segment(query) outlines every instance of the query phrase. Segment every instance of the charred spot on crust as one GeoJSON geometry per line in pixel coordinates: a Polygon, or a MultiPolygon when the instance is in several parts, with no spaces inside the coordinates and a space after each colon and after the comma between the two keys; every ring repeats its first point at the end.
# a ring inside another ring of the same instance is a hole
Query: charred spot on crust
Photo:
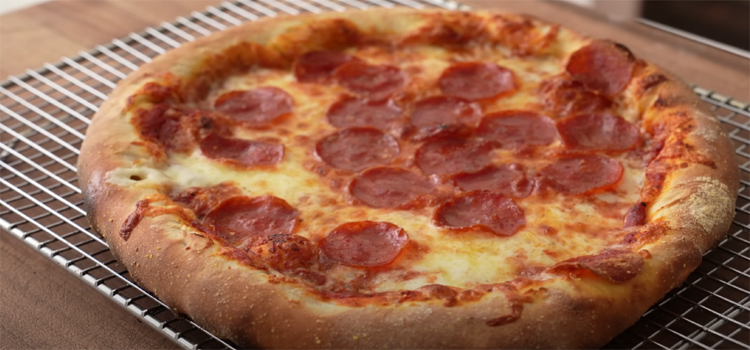
{"type": "Polygon", "coordinates": [[[429,18],[427,24],[418,29],[416,33],[412,34],[403,40],[403,43],[426,43],[438,45],[442,45],[459,46],[471,41],[483,40],[486,36],[486,25],[482,19],[470,13],[451,13],[449,14],[436,14],[429,18]]]}
{"type": "Polygon", "coordinates": [[[670,106],[670,101],[666,99],[665,99],[661,96],[659,96],[655,102],[654,101],[653,107],[658,108],[665,108],[670,106]]]}
{"type": "Polygon", "coordinates": [[[624,45],[616,42],[612,42],[614,46],[625,53],[629,61],[635,61],[635,57],[631,51],[624,45]]]}
{"type": "Polygon", "coordinates": [[[202,116],[201,116],[199,120],[200,126],[203,129],[207,129],[211,128],[213,124],[213,120],[209,118],[202,116]]]}
{"type": "Polygon", "coordinates": [[[523,304],[513,304],[511,307],[511,314],[501,316],[497,318],[491,319],[486,321],[486,325],[492,327],[497,327],[514,322],[520,318],[523,310],[523,304]]]}
{"type": "Polygon", "coordinates": [[[558,35],[560,30],[559,25],[551,24],[546,24],[549,28],[547,32],[535,30],[541,26],[534,22],[539,22],[538,18],[528,15],[514,15],[502,14],[493,16],[491,19],[495,26],[495,34],[493,39],[509,47],[514,54],[522,56],[532,55],[541,51],[557,40],[558,35]]]}
{"type": "Polygon", "coordinates": [[[233,259],[243,265],[250,266],[262,270],[268,270],[268,265],[263,261],[253,254],[249,254],[243,250],[237,248],[229,247],[219,247],[218,255],[226,258],[233,259]]]}
{"type": "Polygon", "coordinates": [[[669,226],[664,222],[657,222],[653,223],[650,223],[643,226],[629,228],[626,232],[631,231],[626,234],[622,241],[625,244],[632,244],[639,243],[644,244],[652,242],[666,234],[669,226]]]}
{"type": "Polygon", "coordinates": [[[697,122],[693,119],[688,118],[688,114],[684,111],[679,110],[671,113],[667,116],[676,119],[680,119],[680,121],[673,129],[677,132],[682,134],[678,136],[684,137],[684,135],[691,132],[695,130],[697,126],[697,122]]]}
{"type": "Polygon", "coordinates": [[[176,79],[168,74],[163,74],[159,82],[152,81],[145,84],[134,94],[128,97],[126,106],[126,110],[132,110],[139,107],[141,101],[145,100],[153,104],[156,104],[168,102],[181,102],[181,98],[177,86],[174,82],[176,79]]]}
{"type": "Polygon", "coordinates": [[[290,27],[280,34],[264,47],[258,44],[265,49],[270,47],[272,52],[275,51],[285,60],[292,61],[304,53],[313,50],[336,50],[359,42],[363,39],[363,34],[357,25],[350,20],[339,18],[329,18],[290,27]]]}
{"type": "Polygon", "coordinates": [[[458,303],[457,297],[458,293],[453,289],[449,287],[443,285],[437,284],[432,284],[430,285],[426,285],[417,289],[419,291],[429,298],[439,299],[443,301],[444,306],[449,307],[454,306],[458,303]]]}
{"type": "Polygon", "coordinates": [[[645,92],[646,91],[655,87],[668,80],[667,77],[659,73],[655,73],[648,76],[641,81],[641,90],[645,92]]]}
{"type": "Polygon", "coordinates": [[[335,28],[332,32],[331,35],[332,38],[336,38],[338,44],[343,45],[355,43],[361,39],[362,35],[358,26],[352,22],[348,20],[344,19],[332,19],[332,27],[335,28]]]}
{"type": "MultiPolygon", "coordinates": [[[[716,162],[708,156],[699,153],[699,149],[695,146],[682,140],[677,140],[665,146],[658,156],[656,160],[675,159],[679,159],[684,160],[688,163],[703,165],[715,170],[717,167],[716,162]]],[[[674,165],[674,167],[681,167],[681,165],[674,165]]]]}
{"type": "Polygon", "coordinates": [[[667,96],[659,95],[655,102],[653,103],[652,108],[661,109],[676,107],[680,105],[688,105],[689,101],[685,98],[680,96],[667,96]]]}
{"type": "Polygon", "coordinates": [[[258,257],[274,269],[281,271],[292,270],[309,267],[313,262],[316,257],[315,247],[309,240],[301,236],[294,234],[273,234],[268,236],[255,238],[251,243],[247,244],[245,249],[252,254],[258,257]]]}
{"type": "Polygon", "coordinates": [[[457,295],[457,300],[460,302],[468,302],[480,300],[485,294],[486,293],[473,289],[470,289],[462,291],[457,295]]]}
{"type": "Polygon", "coordinates": [[[347,22],[337,22],[336,25],[338,32],[346,37],[352,36],[354,35],[358,35],[358,31],[357,30],[352,28],[350,24],[347,22]]]}
{"type": "Polygon", "coordinates": [[[295,270],[290,271],[290,274],[299,278],[302,280],[317,286],[320,286],[326,283],[327,279],[323,274],[309,270],[309,269],[300,268],[295,270]]]}
{"type": "Polygon", "coordinates": [[[661,191],[663,186],[663,183],[667,176],[667,173],[672,169],[666,169],[658,171],[646,171],[646,180],[644,185],[641,191],[641,198],[649,201],[655,199],[661,191]]]}

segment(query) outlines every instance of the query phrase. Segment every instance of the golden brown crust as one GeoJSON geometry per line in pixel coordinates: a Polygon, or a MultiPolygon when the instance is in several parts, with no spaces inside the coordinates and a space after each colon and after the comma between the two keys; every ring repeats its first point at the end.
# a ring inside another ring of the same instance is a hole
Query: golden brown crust
{"type": "MultiPolygon", "coordinates": [[[[241,344],[273,348],[565,348],[600,346],[635,322],[652,305],[667,292],[681,283],[701,261],[701,255],[724,235],[733,217],[738,178],[732,145],[716,119],[700,107],[687,85],[650,64],[638,72],[631,84],[642,108],[644,124],[653,125],[677,116],[693,123],[683,138],[697,152],[714,160],[713,165],[673,158],[668,161],[681,165],[664,180],[664,188],[648,208],[648,221],[667,221],[670,230],[656,240],[636,247],[646,256],[643,270],[631,281],[617,285],[601,279],[560,275],[519,285],[513,290],[493,290],[478,301],[447,308],[440,299],[399,304],[349,307],[311,296],[299,285],[279,282],[266,271],[254,269],[226,257],[225,250],[173,215],[145,217],[126,242],[118,236],[119,229],[141,198],[158,192],[159,176],[130,166],[135,160],[149,157],[146,149],[133,143],[139,140],[126,112],[127,99],[141,86],[164,72],[188,75],[202,54],[221,50],[242,40],[267,44],[285,29],[311,17],[280,17],[242,25],[186,45],[154,60],[121,82],[94,118],[79,158],[80,180],[93,229],[105,235],[114,254],[138,282],[176,310],[189,316],[219,336],[232,339],[241,344]],[[523,308],[518,320],[493,327],[486,321],[514,314],[519,305],[523,308]],[[115,180],[111,171],[120,168],[128,169],[115,180]],[[140,180],[127,182],[128,170],[140,180]],[[129,188],[116,184],[125,180],[129,188]]],[[[418,11],[378,11],[325,15],[349,19],[363,27],[375,26],[403,30],[424,14],[418,11]]]]}
{"type": "Polygon", "coordinates": [[[706,107],[701,106],[697,97],[688,86],[672,75],[657,68],[653,70],[669,78],[653,92],[653,104],[644,112],[644,122],[651,123],[659,119],[682,118],[689,120],[688,131],[684,141],[693,151],[693,156],[710,162],[697,162],[692,159],[677,158],[672,162],[680,164],[679,168],[670,174],[661,193],[651,205],[649,209],[650,220],[664,219],[671,223],[673,229],[684,232],[684,236],[690,239],[699,251],[704,252],[717,243],[727,232],[734,216],[734,204],[739,183],[739,171],[736,163],[733,144],[719,122],[706,107]],[[665,105],[665,101],[678,101],[671,104],[665,105]]]}

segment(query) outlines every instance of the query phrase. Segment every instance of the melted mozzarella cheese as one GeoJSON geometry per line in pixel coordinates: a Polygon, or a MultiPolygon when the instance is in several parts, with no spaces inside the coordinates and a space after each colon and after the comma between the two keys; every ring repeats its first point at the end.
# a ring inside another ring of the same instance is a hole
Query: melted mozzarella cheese
{"type": "MultiPolygon", "coordinates": [[[[339,86],[298,83],[290,73],[271,70],[257,70],[228,79],[222,88],[213,92],[209,100],[213,100],[225,92],[267,86],[280,87],[294,98],[294,115],[277,127],[267,130],[236,129],[234,136],[247,139],[271,138],[286,146],[283,161],[275,166],[246,169],[221,164],[205,157],[199,150],[189,154],[171,154],[168,166],[155,173],[142,173],[161,182],[170,182],[178,188],[214,186],[224,182],[233,182],[248,196],[275,195],[300,211],[301,221],[295,233],[317,242],[337,226],[346,222],[366,220],[389,222],[403,228],[416,247],[406,249],[392,265],[370,276],[361,288],[372,292],[411,289],[434,283],[466,288],[482,284],[504,282],[515,278],[523,272],[552,265],[560,261],[577,256],[596,253],[619,238],[611,232],[622,226],[622,219],[628,208],[638,201],[644,171],[621,155],[616,157],[625,167],[624,176],[613,191],[588,197],[553,195],[542,198],[535,196],[515,200],[524,213],[527,224],[514,235],[503,237],[482,231],[459,232],[436,226],[432,221],[435,207],[412,210],[379,209],[350,203],[345,183],[332,184],[332,179],[314,172],[314,164],[321,164],[314,151],[316,141],[337,130],[326,122],[326,110],[345,90],[339,86]]],[[[436,82],[443,70],[450,66],[451,53],[434,47],[418,47],[402,52],[373,52],[369,48],[351,52],[373,63],[394,65],[411,74],[408,89],[419,89],[417,96],[437,95],[436,82]]],[[[514,71],[521,85],[517,92],[485,108],[485,113],[508,109],[533,109],[540,104],[538,95],[534,90],[542,80],[561,73],[563,68],[554,57],[527,59],[508,57],[499,52],[483,52],[462,57],[467,60],[493,57],[495,62],[514,71]]],[[[492,151],[496,162],[520,162],[531,172],[538,172],[555,157],[518,158],[508,151],[492,151]]],[[[368,272],[364,269],[339,265],[327,271],[328,285],[360,279],[368,272]]],[[[125,169],[114,172],[113,178],[126,178],[135,171],[125,169]]],[[[562,143],[557,141],[545,149],[550,152],[561,149],[562,143]]],[[[563,47],[560,51],[572,51],[575,47],[563,47]]],[[[632,119],[632,111],[621,112],[632,119]]],[[[354,174],[342,178],[351,179],[354,174]]]]}

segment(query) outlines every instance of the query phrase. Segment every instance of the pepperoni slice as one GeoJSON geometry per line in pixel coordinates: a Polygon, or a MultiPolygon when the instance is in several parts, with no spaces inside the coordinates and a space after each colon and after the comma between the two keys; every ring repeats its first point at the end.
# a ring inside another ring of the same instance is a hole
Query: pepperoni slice
{"type": "Polygon", "coordinates": [[[493,63],[471,62],[462,62],[454,64],[443,72],[439,80],[439,85],[443,94],[462,98],[469,100],[476,100],[492,98],[511,91],[515,90],[517,86],[514,73],[510,70],[493,63]]]}
{"type": "Polygon", "coordinates": [[[395,67],[383,65],[370,65],[360,61],[352,61],[343,65],[334,73],[334,77],[340,85],[359,95],[372,100],[383,100],[400,90],[405,85],[406,79],[402,71],[395,67]]]}
{"type": "Polygon", "coordinates": [[[623,173],[623,166],[616,160],[606,157],[598,155],[588,155],[560,159],[556,162],[547,166],[541,170],[541,174],[544,178],[544,183],[559,192],[566,194],[583,194],[598,189],[602,189],[617,183],[620,179],[623,173]]]}
{"type": "Polygon", "coordinates": [[[217,236],[232,244],[238,244],[248,238],[267,236],[274,234],[291,234],[296,226],[299,212],[282,199],[269,195],[252,198],[245,196],[233,197],[223,202],[210,211],[204,219],[205,223],[214,225],[217,236]]]}
{"type": "Polygon", "coordinates": [[[384,222],[361,221],[347,223],[339,226],[326,236],[321,245],[322,251],[331,259],[344,265],[359,267],[376,267],[386,265],[394,261],[409,240],[407,233],[399,227],[390,223],[384,222]]]}
{"type": "Polygon", "coordinates": [[[579,150],[612,151],[621,151],[626,150],[634,146],[638,139],[639,133],[637,128],[632,124],[626,121],[621,117],[609,114],[588,114],[568,118],[558,123],[558,129],[567,147],[579,150]]]}
{"type": "Polygon", "coordinates": [[[372,166],[388,164],[391,160],[399,154],[400,150],[397,142],[392,136],[388,135],[377,129],[364,127],[358,127],[344,129],[319,141],[316,146],[316,152],[321,159],[334,168],[352,171],[359,171],[372,166]]]}
{"type": "Polygon", "coordinates": [[[566,67],[567,72],[577,81],[582,83],[588,89],[597,91],[605,95],[611,96],[620,92],[626,87],[631,78],[635,60],[632,54],[625,46],[609,41],[599,40],[581,48],[572,54],[566,67]]]}
{"type": "Polygon", "coordinates": [[[627,228],[637,226],[643,226],[646,222],[646,202],[642,202],[632,206],[627,212],[625,216],[624,221],[623,228],[627,228]]]}
{"type": "Polygon", "coordinates": [[[519,164],[504,164],[497,166],[490,166],[475,173],[462,173],[454,176],[453,179],[456,185],[463,191],[487,190],[497,192],[509,196],[517,198],[527,197],[532,192],[533,182],[529,180],[523,167],[519,164]]]}
{"type": "Polygon", "coordinates": [[[293,100],[291,96],[283,90],[275,87],[262,87],[251,90],[239,90],[227,92],[219,97],[215,103],[215,109],[250,127],[262,127],[268,125],[278,118],[293,111],[293,100]]]}
{"type": "Polygon", "coordinates": [[[605,111],[612,106],[612,101],[602,95],[589,91],[580,83],[572,80],[559,78],[545,81],[542,85],[543,102],[546,110],[553,112],[558,116],[563,117],[572,115],[593,113],[605,111]]]}
{"type": "Polygon", "coordinates": [[[191,126],[188,118],[174,119],[165,119],[160,130],[159,141],[166,148],[178,152],[191,150],[194,145],[195,139],[191,133],[191,126]]]}
{"type": "Polygon", "coordinates": [[[364,99],[344,96],[327,110],[327,115],[328,119],[332,126],[341,127],[370,126],[382,129],[386,129],[402,115],[402,109],[395,105],[391,99],[380,101],[371,101],[364,99]]]}
{"type": "Polygon", "coordinates": [[[202,218],[213,208],[225,200],[236,196],[241,195],[241,190],[230,183],[227,182],[207,188],[191,187],[170,197],[176,202],[182,204],[194,211],[198,218],[202,218]]]}
{"type": "Polygon", "coordinates": [[[492,150],[492,145],[487,142],[481,142],[476,140],[461,138],[448,137],[430,140],[417,150],[415,157],[417,166],[427,175],[438,174],[454,174],[464,172],[475,172],[486,166],[490,161],[490,153],[492,150]]]}
{"type": "Polygon", "coordinates": [[[299,82],[323,82],[331,76],[337,68],[346,63],[357,59],[356,57],[339,52],[331,51],[311,51],[299,57],[294,66],[294,74],[299,82]]]}
{"type": "Polygon", "coordinates": [[[350,186],[350,191],[352,195],[366,204],[372,207],[381,208],[402,208],[415,200],[421,195],[432,192],[433,186],[422,176],[401,168],[387,167],[374,168],[369,169],[353,180],[350,186]]]}
{"type": "Polygon", "coordinates": [[[517,206],[513,200],[501,194],[487,191],[477,191],[451,200],[442,204],[435,212],[434,221],[436,225],[446,227],[465,230],[474,229],[487,229],[500,236],[509,236],[514,234],[526,223],[523,211],[517,206]]]}
{"type": "Polygon", "coordinates": [[[481,117],[481,109],[479,105],[458,97],[442,96],[436,96],[420,100],[416,103],[414,111],[411,116],[411,124],[420,127],[436,127],[457,124],[463,124],[474,125],[481,117]]]}
{"type": "Polygon", "coordinates": [[[138,117],[137,122],[142,136],[153,141],[157,142],[162,145],[166,145],[174,134],[175,125],[179,128],[180,120],[180,115],[176,113],[168,104],[161,104],[155,106],[150,109],[139,109],[136,113],[138,117]]]}
{"type": "Polygon", "coordinates": [[[590,271],[596,275],[614,283],[623,283],[637,276],[642,269],[644,264],[643,259],[639,254],[630,251],[620,250],[609,250],[596,255],[583,256],[570,259],[557,264],[548,270],[548,272],[558,273],[565,272],[569,273],[584,269],[590,271]]]}
{"type": "Polygon", "coordinates": [[[284,156],[284,146],[279,144],[233,138],[228,138],[212,133],[200,142],[200,147],[203,154],[209,158],[219,160],[228,160],[239,164],[248,167],[278,164],[284,156]]]}
{"type": "Polygon", "coordinates": [[[506,149],[516,149],[525,146],[538,146],[547,145],[555,141],[557,137],[557,131],[554,124],[550,118],[530,111],[502,111],[504,112],[493,113],[488,115],[483,118],[477,130],[479,136],[498,142],[506,149]]]}
{"type": "Polygon", "coordinates": [[[123,223],[120,229],[119,234],[121,238],[125,241],[127,241],[131,235],[133,231],[140,223],[148,211],[150,201],[143,199],[137,202],[135,210],[129,215],[123,223]]]}
{"type": "Polygon", "coordinates": [[[167,149],[179,152],[190,150],[194,145],[194,140],[192,136],[190,120],[186,115],[189,115],[189,111],[179,110],[165,103],[156,105],[149,109],[140,109],[136,111],[136,126],[139,130],[142,137],[157,143],[167,149]]]}

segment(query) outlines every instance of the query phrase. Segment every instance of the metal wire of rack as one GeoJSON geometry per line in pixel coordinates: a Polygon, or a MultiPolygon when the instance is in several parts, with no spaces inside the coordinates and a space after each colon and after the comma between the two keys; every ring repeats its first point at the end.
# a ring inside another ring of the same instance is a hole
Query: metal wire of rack
{"type": "MultiPolygon", "coordinates": [[[[195,349],[236,348],[232,343],[218,338],[186,318],[176,315],[163,303],[134,283],[126,270],[116,262],[104,241],[92,232],[86,219],[81,192],[77,185],[76,163],[80,146],[91,117],[119,81],[155,56],[201,36],[262,17],[309,12],[342,11],[353,8],[406,6],[415,8],[440,7],[451,9],[466,9],[464,5],[448,0],[238,0],[208,7],[205,12],[194,12],[189,16],[118,39],[54,64],[50,64],[0,83],[0,227],[58,264],[185,348],[195,349]]],[[[669,294],[643,316],[640,321],[606,346],[613,348],[656,348],[673,349],[696,348],[750,348],[750,208],[750,166],[750,106],[714,92],[695,87],[695,91],[712,109],[725,125],[736,145],[737,156],[743,176],[737,204],[737,215],[726,239],[705,255],[703,264],[689,277],[687,282],[669,294]]]]}

